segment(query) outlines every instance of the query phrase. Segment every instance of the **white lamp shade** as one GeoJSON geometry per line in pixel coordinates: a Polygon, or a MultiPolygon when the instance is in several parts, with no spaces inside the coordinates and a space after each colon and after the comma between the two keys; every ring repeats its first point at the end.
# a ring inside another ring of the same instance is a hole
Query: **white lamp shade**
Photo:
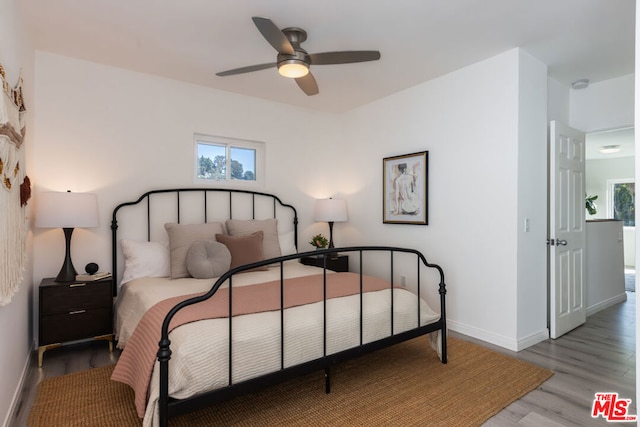
{"type": "Polygon", "coordinates": [[[54,192],[40,192],[37,198],[35,226],[42,228],[89,228],[98,226],[98,215],[97,198],[96,194],[90,193],[54,192]]]}
{"type": "Polygon", "coordinates": [[[348,220],[347,208],[346,201],[342,199],[324,199],[316,200],[314,218],[315,221],[332,222],[343,222],[348,220]]]}

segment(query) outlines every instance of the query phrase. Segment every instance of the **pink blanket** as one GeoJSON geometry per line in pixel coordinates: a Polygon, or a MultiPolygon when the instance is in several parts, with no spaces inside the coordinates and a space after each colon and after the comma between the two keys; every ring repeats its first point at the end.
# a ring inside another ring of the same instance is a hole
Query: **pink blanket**
{"type": "MultiPolygon", "coordinates": [[[[112,375],[111,379],[127,384],[134,389],[136,410],[140,418],[144,417],[150,379],[154,367],[162,323],[168,311],[178,303],[196,294],[172,298],[162,301],[150,308],[139,323],[121,355],[112,375]]],[[[280,280],[253,285],[237,287],[232,290],[233,299],[232,316],[262,312],[280,310],[280,280]]],[[[224,288],[217,291],[210,299],[187,307],[179,311],[173,318],[170,324],[169,331],[181,325],[199,320],[228,317],[228,300],[229,288],[224,288]]],[[[285,279],[284,294],[284,308],[288,308],[322,301],[324,297],[323,284],[323,274],[285,279]]],[[[360,275],[356,273],[334,273],[326,276],[327,284],[327,299],[353,295],[360,293],[360,275]]],[[[363,276],[363,292],[391,289],[389,282],[373,277],[363,276]]]]}

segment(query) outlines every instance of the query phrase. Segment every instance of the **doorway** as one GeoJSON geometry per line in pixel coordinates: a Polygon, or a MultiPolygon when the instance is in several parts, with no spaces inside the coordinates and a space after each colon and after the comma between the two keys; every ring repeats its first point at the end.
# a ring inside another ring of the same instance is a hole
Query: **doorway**
{"type": "Polygon", "coordinates": [[[595,211],[587,212],[586,220],[620,219],[623,223],[623,234],[625,281],[625,288],[627,292],[635,292],[636,266],[635,258],[636,254],[635,241],[635,173],[635,134],[633,126],[586,134],[586,180],[585,187],[587,199],[597,197],[594,201],[595,211]]]}

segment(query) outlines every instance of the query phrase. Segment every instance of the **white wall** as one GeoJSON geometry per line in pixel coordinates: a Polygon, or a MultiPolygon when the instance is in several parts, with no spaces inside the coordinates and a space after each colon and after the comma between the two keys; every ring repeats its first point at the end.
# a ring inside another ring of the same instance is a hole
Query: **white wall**
{"type": "Polygon", "coordinates": [[[349,195],[350,223],[355,229],[348,234],[351,243],[368,243],[406,245],[419,249],[432,261],[442,265],[447,275],[449,326],[453,329],[511,349],[518,349],[533,335],[539,340],[546,336],[546,276],[544,272],[534,272],[533,283],[523,284],[522,292],[542,302],[530,319],[519,318],[516,312],[520,311],[518,266],[527,250],[535,254],[528,268],[531,273],[536,265],[544,265],[546,222],[546,69],[527,55],[515,49],[349,112],[345,116],[345,144],[349,149],[341,163],[344,174],[345,193],[349,195]],[[429,226],[382,224],[381,209],[382,157],[429,150],[429,226]],[[519,236],[520,218],[530,215],[531,233],[527,238],[519,236]],[[533,78],[530,89],[524,89],[520,100],[521,78],[533,78]],[[518,170],[520,160],[525,163],[528,155],[531,162],[520,177],[518,170]],[[533,207],[521,199],[529,189],[533,207]],[[535,104],[531,111],[520,110],[528,100],[535,104]],[[538,239],[538,250],[531,250],[529,239],[538,239]],[[535,115],[528,124],[523,116],[528,113],[535,115]],[[520,132],[534,131],[528,140],[520,132]]]}
{"type": "Polygon", "coordinates": [[[517,166],[518,198],[518,208],[516,228],[518,237],[517,254],[517,334],[518,348],[524,348],[546,338],[547,298],[546,286],[547,280],[546,269],[540,267],[547,263],[547,249],[546,245],[547,225],[547,117],[548,102],[547,93],[548,82],[546,65],[521,50],[519,60],[518,138],[518,162],[517,166]]]}
{"type": "Polygon", "coordinates": [[[586,307],[588,316],[618,303],[626,301],[624,265],[623,240],[623,230],[622,221],[587,221],[586,226],[586,307]]]}
{"type": "MultiPolygon", "coordinates": [[[[23,280],[18,291],[8,305],[0,306],[0,341],[2,345],[0,352],[0,425],[8,425],[8,421],[17,401],[19,386],[24,379],[32,343],[30,336],[30,324],[32,281],[31,241],[28,241],[28,260],[23,280]]],[[[19,11],[18,0],[0,0],[0,63],[4,66],[8,83],[17,84],[21,69],[24,80],[25,99],[28,110],[27,119],[27,135],[22,150],[21,166],[27,167],[27,174],[31,174],[32,168],[29,160],[33,141],[30,134],[32,128],[34,111],[33,98],[33,55],[19,11]]]]}
{"type": "Polygon", "coordinates": [[[553,78],[549,77],[548,80],[548,89],[547,93],[548,101],[547,111],[548,117],[548,121],[552,121],[554,120],[566,124],[570,124],[570,88],[564,85],[553,78]]]}

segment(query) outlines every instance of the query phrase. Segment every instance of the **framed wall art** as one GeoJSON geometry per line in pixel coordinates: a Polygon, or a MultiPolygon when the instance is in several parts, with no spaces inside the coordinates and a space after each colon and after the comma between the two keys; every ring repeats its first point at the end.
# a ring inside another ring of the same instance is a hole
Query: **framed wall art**
{"type": "Polygon", "coordinates": [[[392,157],[383,158],[383,223],[409,224],[428,225],[428,151],[392,157]]]}

